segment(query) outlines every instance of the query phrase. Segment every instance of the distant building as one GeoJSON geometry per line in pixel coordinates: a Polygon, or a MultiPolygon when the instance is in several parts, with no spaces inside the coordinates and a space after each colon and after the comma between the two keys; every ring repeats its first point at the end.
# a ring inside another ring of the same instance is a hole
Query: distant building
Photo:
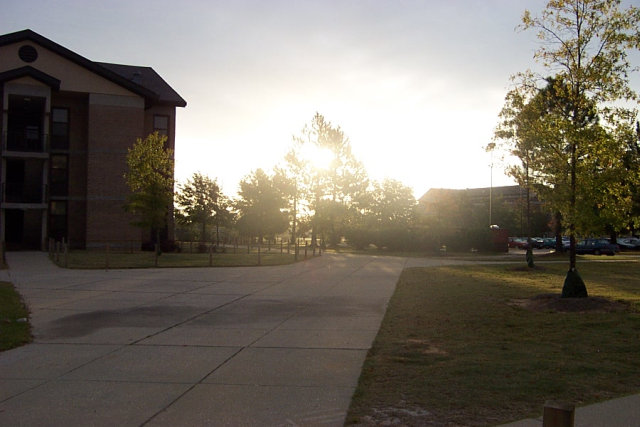
{"type": "MultiPolygon", "coordinates": [[[[464,223],[468,226],[472,216],[477,221],[480,216],[487,226],[496,224],[503,228],[507,228],[511,233],[523,235],[526,231],[527,218],[526,207],[526,201],[527,193],[525,188],[515,185],[509,186],[462,189],[448,189],[434,188],[427,191],[419,200],[423,215],[427,218],[449,219],[460,226],[464,223]],[[492,219],[489,214],[489,202],[490,196],[493,204],[492,219]],[[512,213],[505,212],[505,208],[512,213]]],[[[535,193],[531,191],[530,198],[530,204],[534,231],[541,234],[546,232],[550,218],[548,213],[535,193]]]]}
{"type": "MultiPolygon", "coordinates": [[[[0,122],[0,165],[2,192],[0,200],[0,241],[4,241],[9,249],[44,249],[48,238],[65,239],[76,247],[100,246],[110,241],[139,243],[150,237],[130,224],[132,217],[122,209],[128,192],[123,176],[125,171],[127,150],[136,140],[157,130],[168,136],[168,147],[174,149],[176,107],[185,107],[186,103],[152,68],[93,62],[30,30],[0,36],[0,104],[2,115],[0,122]]],[[[172,239],[173,225],[166,230],[166,236],[172,239]]]]}
{"type": "MultiPolygon", "coordinates": [[[[526,201],[526,189],[518,185],[511,186],[487,187],[480,188],[460,189],[451,189],[433,188],[428,190],[419,200],[420,204],[428,210],[445,198],[456,196],[464,197],[473,205],[478,206],[487,205],[489,201],[490,196],[495,200],[500,200],[504,203],[514,206],[522,206],[526,201]]],[[[534,192],[530,192],[530,200],[533,205],[539,206],[541,203],[534,192]]]]}

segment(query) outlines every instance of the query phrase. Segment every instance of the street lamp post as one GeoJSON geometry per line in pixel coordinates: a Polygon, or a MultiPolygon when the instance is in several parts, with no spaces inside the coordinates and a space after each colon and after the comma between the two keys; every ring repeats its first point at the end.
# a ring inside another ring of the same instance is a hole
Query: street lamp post
{"type": "Polygon", "coordinates": [[[496,143],[492,142],[487,145],[486,150],[490,152],[490,178],[489,201],[489,224],[490,228],[493,224],[492,217],[492,198],[493,176],[493,152],[495,148],[495,144],[496,143]]]}
{"type": "Polygon", "coordinates": [[[490,174],[490,181],[489,202],[489,226],[493,225],[492,220],[492,172],[493,166],[492,157],[492,153],[491,153],[490,174]]]}

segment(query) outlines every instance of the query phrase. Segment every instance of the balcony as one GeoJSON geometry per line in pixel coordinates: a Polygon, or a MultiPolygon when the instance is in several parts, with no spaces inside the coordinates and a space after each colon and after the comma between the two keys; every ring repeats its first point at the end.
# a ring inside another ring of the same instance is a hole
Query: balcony
{"type": "Polygon", "coordinates": [[[34,185],[26,183],[2,183],[2,189],[1,200],[5,208],[10,207],[5,204],[22,205],[41,205],[46,204],[48,194],[48,186],[43,184],[38,185],[34,185]]]}
{"type": "Polygon", "coordinates": [[[3,153],[9,152],[32,153],[48,153],[49,149],[49,136],[47,135],[40,134],[36,131],[30,130],[28,128],[22,131],[12,132],[4,132],[2,136],[2,149],[3,153]]]}

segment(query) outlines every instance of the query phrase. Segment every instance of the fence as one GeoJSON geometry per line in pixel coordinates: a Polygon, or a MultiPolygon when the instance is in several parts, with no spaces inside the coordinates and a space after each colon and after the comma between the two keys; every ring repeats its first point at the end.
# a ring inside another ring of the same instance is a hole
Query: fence
{"type": "Polygon", "coordinates": [[[308,251],[316,252],[321,250],[321,245],[312,246],[310,238],[298,238],[294,244],[290,240],[276,237],[275,239],[267,239],[260,243],[252,239],[241,239],[239,238],[228,240],[218,245],[212,242],[194,241],[175,241],[176,250],[180,252],[197,253],[209,252],[211,249],[215,253],[219,252],[228,253],[230,252],[235,254],[245,250],[248,253],[265,250],[270,253],[274,251],[278,251],[282,254],[286,252],[288,254],[292,253],[297,248],[298,255],[306,246],[308,251]]]}
{"type": "Polygon", "coordinates": [[[141,251],[140,242],[124,241],[111,241],[93,242],[91,246],[84,250],[70,249],[70,243],[64,240],[56,241],[50,238],[48,245],[50,258],[59,265],[66,268],[102,268],[106,269],[119,268],[170,267],[242,266],[280,264],[323,254],[321,247],[310,245],[309,239],[300,239],[294,244],[283,239],[267,241],[260,244],[255,241],[239,239],[219,245],[208,242],[177,241],[172,245],[173,251],[161,252],[158,245],[141,251]]]}

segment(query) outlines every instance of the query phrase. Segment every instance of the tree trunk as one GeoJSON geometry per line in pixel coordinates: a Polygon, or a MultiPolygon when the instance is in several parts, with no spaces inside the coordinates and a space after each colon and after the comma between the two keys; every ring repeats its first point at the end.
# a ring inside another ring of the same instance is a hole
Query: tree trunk
{"type": "Polygon", "coordinates": [[[318,225],[318,218],[319,196],[317,192],[317,190],[316,193],[316,203],[314,215],[313,220],[313,226],[311,239],[311,243],[312,247],[316,246],[318,230],[317,231],[318,225]]]}
{"type": "Polygon", "coordinates": [[[530,196],[530,184],[529,179],[528,160],[526,165],[525,163],[526,183],[526,195],[527,217],[527,245],[526,258],[527,264],[529,268],[534,268],[534,262],[532,249],[531,226],[530,196]]]}
{"type": "Polygon", "coordinates": [[[554,225],[554,230],[556,241],[555,248],[556,246],[556,253],[560,253],[564,251],[564,247],[562,239],[562,219],[561,214],[558,210],[554,215],[554,220],[555,218],[554,225]]]}
{"type": "Polygon", "coordinates": [[[296,240],[297,214],[297,188],[296,190],[296,194],[294,194],[293,205],[293,213],[292,232],[291,239],[290,239],[293,244],[295,244],[296,240]]]}
{"type": "Polygon", "coordinates": [[[583,281],[576,268],[576,244],[574,219],[575,211],[575,169],[572,167],[572,195],[571,193],[572,220],[569,226],[570,240],[570,267],[567,273],[562,290],[562,298],[577,298],[588,297],[587,289],[583,281]]]}
{"type": "Polygon", "coordinates": [[[576,193],[576,163],[577,159],[576,150],[576,143],[572,141],[571,146],[570,185],[570,222],[569,226],[570,242],[570,271],[574,271],[576,268],[576,241],[575,237],[576,193]]]}
{"type": "MultiPolygon", "coordinates": [[[[577,161],[577,143],[575,140],[571,142],[570,186],[570,222],[569,226],[570,242],[570,267],[565,279],[562,291],[562,297],[566,298],[587,297],[588,295],[586,287],[576,268],[576,240],[575,231],[576,209],[576,191],[577,187],[576,183],[577,161]]],[[[578,113],[577,108],[574,112],[574,120],[577,120],[578,113]]],[[[574,128],[574,134],[570,136],[577,139],[577,130],[574,128]]]]}

